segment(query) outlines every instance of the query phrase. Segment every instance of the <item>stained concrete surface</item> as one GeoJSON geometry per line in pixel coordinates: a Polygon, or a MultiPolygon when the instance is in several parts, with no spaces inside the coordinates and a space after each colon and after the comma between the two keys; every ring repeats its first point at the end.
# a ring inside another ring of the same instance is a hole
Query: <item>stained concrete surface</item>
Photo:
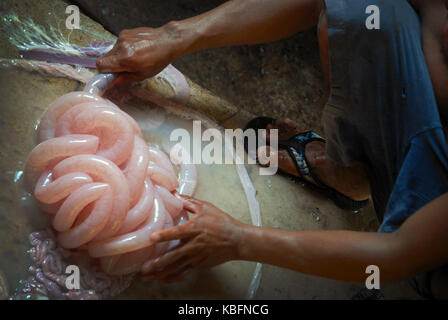
{"type": "MultiPolygon", "coordinates": [[[[318,128],[320,111],[325,99],[325,92],[320,75],[317,49],[313,31],[270,45],[217,49],[189,56],[175,63],[183,72],[203,86],[232,101],[235,105],[251,108],[252,113],[279,116],[288,115],[308,127],[318,128]],[[282,101],[281,106],[265,102],[282,101]],[[261,71],[260,64],[264,69],[264,75],[261,71]]],[[[2,228],[0,254],[0,268],[6,273],[11,284],[19,279],[25,267],[26,234],[45,224],[35,214],[27,198],[22,200],[23,190],[15,186],[14,179],[23,166],[23,161],[33,145],[33,125],[50,101],[63,93],[74,90],[78,85],[72,81],[47,78],[24,73],[14,75],[8,72],[2,72],[0,80],[2,97],[0,147],[2,153],[1,172],[0,224],[2,228]]],[[[258,166],[248,166],[249,174],[254,183],[262,211],[264,226],[293,230],[342,229],[365,231],[373,231],[379,226],[371,206],[364,209],[357,215],[338,209],[327,199],[310,191],[302,186],[280,176],[266,177],[258,175],[258,166]]],[[[170,286],[137,282],[121,298],[241,298],[251,275],[252,266],[233,262],[226,266],[195,274],[186,283],[170,286]],[[244,280],[238,280],[238,275],[242,275],[244,280]]],[[[256,299],[347,299],[358,291],[362,285],[304,275],[265,264],[261,284],[256,299]]],[[[222,176],[218,169],[209,188],[206,183],[197,191],[200,198],[216,202],[218,206],[235,216],[247,222],[247,207],[237,195],[242,193],[237,181],[230,184],[227,195],[234,195],[231,202],[225,197],[219,198],[212,191],[214,185],[219,186],[222,176]]],[[[44,15],[50,12],[63,17],[65,7],[58,1],[41,0],[37,2],[26,0],[6,1],[22,14],[45,22],[44,15]]],[[[131,21],[135,25],[116,26],[120,29],[137,26],[139,14],[149,18],[143,8],[149,2],[132,0],[121,4],[117,1],[107,1],[110,17],[120,15],[122,21],[131,21]],[[127,6],[135,5],[132,18],[127,6]]],[[[151,5],[159,25],[172,19],[192,15],[191,9],[177,8],[182,1],[167,1],[151,5]],[[168,16],[175,13],[179,16],[168,16]]],[[[406,283],[382,285],[386,298],[417,298],[406,283]]],[[[14,57],[16,53],[6,40],[7,35],[0,33],[0,57],[14,57]]],[[[212,2],[188,1],[196,9],[195,14],[210,7],[212,2]]],[[[74,34],[73,41],[82,44],[92,40],[92,35],[74,34]]],[[[108,35],[101,27],[82,16],[82,22],[104,35],[108,35]]],[[[98,6],[106,1],[97,1],[98,6]]]]}

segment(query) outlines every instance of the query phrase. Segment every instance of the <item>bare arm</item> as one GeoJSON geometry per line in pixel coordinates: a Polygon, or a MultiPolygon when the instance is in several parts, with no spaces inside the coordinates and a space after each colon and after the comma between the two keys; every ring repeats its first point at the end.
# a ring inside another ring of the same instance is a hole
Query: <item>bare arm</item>
{"type": "Polygon", "coordinates": [[[308,231],[292,232],[266,228],[257,228],[240,223],[210,204],[197,200],[187,200],[185,208],[195,213],[195,217],[185,225],[156,233],[150,238],[154,241],[165,241],[179,238],[185,240],[185,244],[155,261],[147,263],[141,270],[164,281],[181,280],[189,271],[188,266],[199,268],[212,266],[231,260],[247,260],[267,263],[309,274],[347,281],[365,281],[365,270],[368,265],[378,265],[381,271],[381,280],[386,282],[407,279],[424,271],[448,263],[448,192],[424,207],[413,215],[396,231],[390,234],[343,231],[308,231]]]}
{"type": "Polygon", "coordinates": [[[275,0],[232,0],[204,14],[179,22],[180,29],[193,30],[191,47],[187,51],[194,51],[209,48],[234,45],[253,44],[278,40],[317,25],[320,13],[323,7],[323,1],[315,0],[285,0],[281,1],[275,0]]]}
{"type": "Polygon", "coordinates": [[[243,251],[241,255],[244,260],[259,261],[276,265],[309,274],[349,281],[365,281],[365,270],[368,265],[377,265],[381,271],[381,280],[386,282],[407,279],[424,271],[448,262],[448,194],[445,195],[427,205],[409,218],[404,223],[395,233],[377,233],[341,231],[324,231],[290,232],[272,229],[248,228],[244,240],[243,251]],[[270,243],[267,247],[260,243],[270,243]]]}
{"type": "Polygon", "coordinates": [[[171,62],[182,55],[203,49],[234,45],[250,44],[273,41],[280,39],[313,26],[317,25],[320,12],[323,7],[323,0],[232,0],[210,11],[195,17],[180,21],[173,21],[159,28],[139,28],[122,31],[114,48],[102,58],[97,61],[97,66],[100,72],[124,72],[129,80],[140,80],[155,75],[171,62]]]}

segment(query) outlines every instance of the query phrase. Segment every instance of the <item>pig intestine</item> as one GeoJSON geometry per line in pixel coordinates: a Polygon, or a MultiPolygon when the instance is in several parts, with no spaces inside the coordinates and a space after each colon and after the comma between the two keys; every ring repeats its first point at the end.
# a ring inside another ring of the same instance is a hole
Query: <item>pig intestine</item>
{"type": "Polygon", "coordinates": [[[128,274],[138,271],[144,262],[161,255],[176,243],[151,244],[148,236],[155,231],[184,223],[188,217],[182,210],[182,201],[176,195],[176,190],[188,190],[187,195],[192,195],[196,182],[196,170],[191,164],[183,163],[178,178],[175,170],[167,155],[157,148],[150,146],[143,140],[140,128],[134,119],[108,100],[101,97],[99,91],[87,89],[83,92],[71,92],[55,100],[43,115],[38,128],[38,143],[28,158],[25,170],[25,182],[28,189],[35,197],[41,209],[52,216],[52,227],[56,232],[57,244],[66,249],[86,250],[91,257],[100,259],[103,270],[110,275],[128,274]]]}

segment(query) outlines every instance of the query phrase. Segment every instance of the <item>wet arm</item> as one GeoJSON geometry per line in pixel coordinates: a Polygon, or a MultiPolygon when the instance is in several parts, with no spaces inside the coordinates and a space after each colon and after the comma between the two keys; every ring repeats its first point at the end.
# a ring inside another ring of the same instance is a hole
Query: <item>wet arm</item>
{"type": "Polygon", "coordinates": [[[426,205],[413,215],[395,232],[389,234],[345,231],[315,231],[293,232],[283,231],[275,229],[246,227],[239,248],[240,259],[267,263],[291,269],[299,272],[348,281],[365,281],[366,277],[365,270],[368,265],[377,265],[380,269],[381,281],[396,281],[407,279],[424,271],[448,263],[448,193],[426,205]]]}

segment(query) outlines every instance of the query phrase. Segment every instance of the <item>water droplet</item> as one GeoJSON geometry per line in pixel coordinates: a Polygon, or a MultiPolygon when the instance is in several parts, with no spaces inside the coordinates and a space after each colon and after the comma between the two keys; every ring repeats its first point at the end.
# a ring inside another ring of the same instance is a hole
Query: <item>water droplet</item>
{"type": "Polygon", "coordinates": [[[23,174],[23,171],[21,170],[16,172],[15,171],[14,178],[14,179],[15,184],[18,180],[19,181],[23,174]]]}
{"type": "Polygon", "coordinates": [[[401,95],[403,99],[406,99],[407,97],[407,92],[406,88],[403,88],[402,91],[401,95]]]}
{"type": "Polygon", "coordinates": [[[268,177],[265,181],[267,186],[269,187],[267,188],[271,188],[272,186],[272,180],[269,178],[268,177]]]}
{"type": "Polygon", "coordinates": [[[310,213],[313,218],[318,222],[320,221],[320,214],[319,216],[320,211],[319,208],[315,208],[317,209],[311,211],[310,213]]]}

